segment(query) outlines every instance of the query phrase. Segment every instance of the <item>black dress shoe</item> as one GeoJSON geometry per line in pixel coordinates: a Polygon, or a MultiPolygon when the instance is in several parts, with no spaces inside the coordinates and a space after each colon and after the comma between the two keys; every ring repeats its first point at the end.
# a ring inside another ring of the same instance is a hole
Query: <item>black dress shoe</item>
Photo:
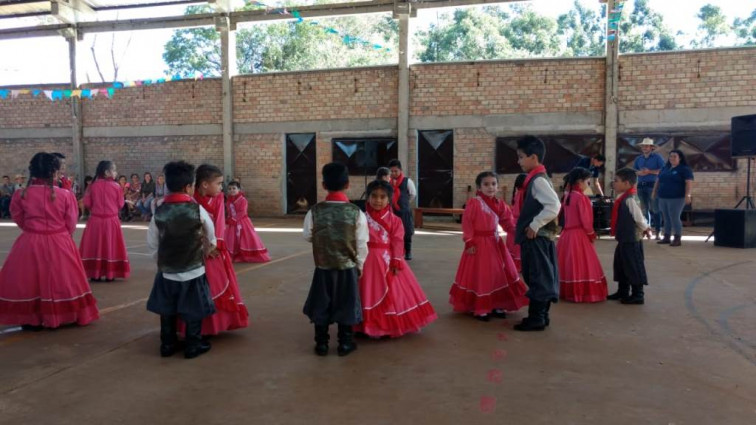
{"type": "Polygon", "coordinates": [[[534,320],[529,318],[524,318],[522,322],[514,326],[514,329],[520,331],[541,331],[545,330],[546,325],[545,321],[538,320],[534,320]]]}
{"type": "Polygon", "coordinates": [[[200,344],[194,344],[185,348],[184,355],[185,359],[190,359],[195,358],[211,350],[211,344],[206,341],[200,341],[200,344]]]}
{"type": "Polygon", "coordinates": [[[28,325],[23,325],[21,326],[22,330],[27,331],[38,332],[44,330],[44,326],[40,325],[30,325],[26,324],[28,325]]]}
{"type": "Polygon", "coordinates": [[[622,299],[621,302],[622,304],[631,305],[643,305],[644,303],[644,296],[633,295],[622,299]]]}
{"type": "Polygon", "coordinates": [[[501,311],[493,310],[488,314],[493,317],[502,319],[507,317],[506,312],[502,310],[501,311]]]}
{"type": "Polygon", "coordinates": [[[351,342],[352,343],[339,344],[338,349],[337,347],[338,356],[342,357],[345,356],[349,355],[349,354],[357,349],[357,345],[355,343],[351,342]]]}
{"type": "Polygon", "coordinates": [[[487,315],[474,315],[475,319],[484,322],[489,322],[490,320],[490,315],[486,314],[487,315]]]}
{"type": "Polygon", "coordinates": [[[176,344],[161,344],[160,347],[160,353],[161,357],[169,357],[176,353],[178,348],[176,344]]]}
{"type": "Polygon", "coordinates": [[[318,343],[320,344],[316,344],[314,351],[315,351],[316,355],[321,356],[325,356],[328,354],[329,348],[328,344],[322,343],[318,343]]]}

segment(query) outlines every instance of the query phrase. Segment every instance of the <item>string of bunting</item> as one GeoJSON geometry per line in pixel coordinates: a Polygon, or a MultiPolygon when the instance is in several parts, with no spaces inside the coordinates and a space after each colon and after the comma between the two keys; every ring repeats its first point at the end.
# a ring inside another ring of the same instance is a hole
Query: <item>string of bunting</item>
{"type": "Polygon", "coordinates": [[[623,8],[624,8],[625,0],[618,0],[615,5],[615,8],[609,11],[608,17],[607,34],[607,41],[614,41],[616,40],[619,28],[619,23],[621,19],[623,8]]]}
{"type": "MultiPolygon", "coordinates": [[[[390,48],[353,35],[348,34],[345,32],[322,24],[317,21],[311,20],[307,22],[307,24],[322,28],[326,33],[335,35],[340,37],[343,42],[348,45],[353,45],[357,44],[372,48],[375,50],[390,52],[390,48]]],[[[246,4],[265,8],[267,14],[272,14],[289,15],[296,19],[296,24],[305,24],[304,20],[299,11],[292,9],[291,11],[284,7],[273,7],[263,2],[255,0],[249,0],[246,4]]]]}

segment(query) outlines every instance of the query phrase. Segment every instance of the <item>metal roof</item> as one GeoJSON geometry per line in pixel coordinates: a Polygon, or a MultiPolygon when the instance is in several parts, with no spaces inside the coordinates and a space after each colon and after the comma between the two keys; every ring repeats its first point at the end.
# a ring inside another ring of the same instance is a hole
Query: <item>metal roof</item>
{"type": "MultiPolygon", "coordinates": [[[[75,0],[88,7],[95,12],[140,8],[146,8],[162,6],[177,6],[199,4],[206,4],[208,1],[200,0],[75,0]]],[[[51,1],[27,0],[0,0],[0,19],[47,15],[51,14],[51,1]]],[[[63,4],[70,4],[75,2],[72,0],[59,0],[63,4]]]]}

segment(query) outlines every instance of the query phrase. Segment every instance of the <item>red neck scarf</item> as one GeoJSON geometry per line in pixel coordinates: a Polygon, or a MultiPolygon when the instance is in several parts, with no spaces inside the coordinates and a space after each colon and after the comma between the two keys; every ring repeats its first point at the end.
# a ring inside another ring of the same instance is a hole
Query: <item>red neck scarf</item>
{"type": "Polygon", "coordinates": [[[496,215],[498,218],[504,211],[504,202],[498,199],[494,196],[490,197],[484,194],[479,190],[476,192],[476,196],[480,197],[485,203],[496,215]]]}
{"type": "Polygon", "coordinates": [[[400,209],[399,203],[398,203],[401,196],[401,191],[400,187],[403,182],[405,178],[401,173],[396,179],[392,179],[391,184],[393,188],[392,201],[392,205],[395,210],[399,211],[400,209]]]}
{"type": "Polygon", "coordinates": [[[164,203],[190,203],[194,202],[191,196],[185,193],[172,193],[164,196],[164,203]]]}
{"type": "Polygon", "coordinates": [[[531,180],[537,175],[543,173],[544,175],[547,171],[544,165],[539,165],[539,166],[530,171],[527,176],[519,193],[519,205],[521,211],[526,197],[528,186],[531,180]]]}
{"type": "Polygon", "coordinates": [[[221,193],[215,196],[204,196],[199,193],[200,192],[195,190],[194,195],[194,199],[211,215],[214,221],[218,217],[224,205],[223,194],[221,193]]]}
{"type": "Polygon", "coordinates": [[[325,199],[326,201],[345,202],[349,202],[349,200],[347,196],[342,192],[329,192],[325,199]]]}
{"type": "Polygon", "coordinates": [[[240,192],[235,195],[229,195],[227,198],[227,202],[231,204],[232,204],[237,200],[242,197],[243,197],[243,193],[240,192]]]}
{"type": "Polygon", "coordinates": [[[386,213],[390,213],[390,206],[386,206],[384,209],[380,210],[373,209],[369,203],[366,206],[366,211],[372,219],[380,225],[385,229],[390,232],[391,230],[389,223],[385,221],[383,217],[386,217],[386,213]]]}
{"type": "Polygon", "coordinates": [[[628,197],[633,195],[637,193],[636,187],[632,187],[620,196],[614,203],[612,211],[611,220],[611,224],[610,233],[613,237],[615,234],[618,217],[619,207],[628,197]]]}

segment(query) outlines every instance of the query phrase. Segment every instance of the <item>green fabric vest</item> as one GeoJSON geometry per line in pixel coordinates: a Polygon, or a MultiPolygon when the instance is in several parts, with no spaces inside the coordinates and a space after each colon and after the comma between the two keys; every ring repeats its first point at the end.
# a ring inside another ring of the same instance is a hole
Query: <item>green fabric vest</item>
{"type": "Polygon", "coordinates": [[[349,203],[337,203],[321,202],[311,208],[313,224],[312,231],[312,240],[314,260],[317,267],[322,269],[343,270],[357,267],[357,252],[356,229],[360,211],[356,205],[349,203]]]}
{"type": "Polygon", "coordinates": [[[194,203],[165,203],[157,208],[154,218],[159,232],[158,265],[159,270],[164,273],[179,273],[192,270],[204,265],[203,256],[203,228],[200,218],[199,205],[194,203]]]}

